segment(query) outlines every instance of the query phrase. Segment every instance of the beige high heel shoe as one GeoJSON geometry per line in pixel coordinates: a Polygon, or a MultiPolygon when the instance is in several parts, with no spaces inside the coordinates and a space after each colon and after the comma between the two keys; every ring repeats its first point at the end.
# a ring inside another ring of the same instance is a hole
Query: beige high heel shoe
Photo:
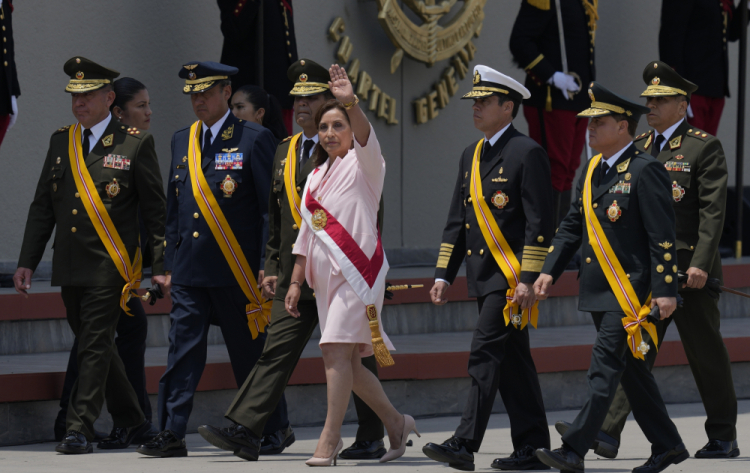
{"type": "Polygon", "coordinates": [[[340,452],[344,445],[341,438],[333,452],[332,456],[327,458],[317,457],[312,457],[305,462],[307,465],[312,467],[317,466],[336,466],[336,461],[338,453],[340,452]]]}
{"type": "Polygon", "coordinates": [[[379,461],[383,463],[399,458],[405,453],[407,440],[410,433],[413,432],[419,437],[421,436],[416,427],[414,418],[409,415],[403,415],[404,423],[400,448],[396,449],[390,449],[379,461]]]}

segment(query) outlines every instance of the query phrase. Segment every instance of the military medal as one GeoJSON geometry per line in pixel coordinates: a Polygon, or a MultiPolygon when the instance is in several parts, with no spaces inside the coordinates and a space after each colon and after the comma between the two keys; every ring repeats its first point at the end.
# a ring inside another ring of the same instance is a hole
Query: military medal
{"type": "Polygon", "coordinates": [[[515,314],[511,316],[511,323],[515,326],[521,325],[522,319],[521,315],[517,314],[515,314]]]}
{"type": "Polygon", "coordinates": [[[226,198],[231,198],[233,193],[237,190],[237,182],[233,179],[228,174],[221,184],[221,188],[226,198]]]}
{"type": "Polygon", "coordinates": [[[316,231],[322,230],[327,224],[327,216],[324,210],[318,208],[313,214],[311,218],[311,225],[313,230],[316,231]]]}
{"type": "Polygon", "coordinates": [[[607,216],[611,222],[614,222],[619,219],[622,213],[621,208],[617,205],[617,201],[615,200],[607,210],[607,216]]]}
{"type": "Polygon", "coordinates": [[[638,351],[642,353],[645,356],[648,352],[650,350],[650,346],[644,341],[642,341],[639,346],[638,349],[638,351]]]}
{"type": "Polygon", "coordinates": [[[499,209],[503,209],[507,204],[509,200],[508,196],[501,191],[497,191],[491,198],[491,202],[499,209]]]}
{"type": "Polygon", "coordinates": [[[685,189],[674,181],[672,185],[672,195],[675,202],[680,202],[684,196],[685,194],[685,189]]]}
{"type": "Polygon", "coordinates": [[[111,198],[113,198],[118,195],[120,191],[120,187],[115,177],[111,183],[107,184],[105,188],[108,196],[111,198]]]}

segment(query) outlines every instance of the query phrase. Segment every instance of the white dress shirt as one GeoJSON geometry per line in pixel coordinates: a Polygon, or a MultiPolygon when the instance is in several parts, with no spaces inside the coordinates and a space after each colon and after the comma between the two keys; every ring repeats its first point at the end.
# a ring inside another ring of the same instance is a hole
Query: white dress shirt
{"type": "Polygon", "coordinates": [[[660,133],[654,129],[655,134],[654,135],[654,140],[661,135],[666,139],[661,143],[659,151],[663,149],[666,144],[671,138],[678,126],[680,126],[685,119],[685,117],[664,131],[664,133],[660,133]]]}
{"type": "MultiPolygon", "coordinates": [[[[211,141],[209,144],[210,146],[216,138],[224,123],[231,112],[228,109],[224,116],[211,126],[210,129],[212,134],[211,141]]],[[[206,132],[209,128],[204,122],[202,125],[202,138],[201,143],[204,145],[201,147],[205,147],[205,143],[204,141],[206,132]]]]}
{"type": "Polygon", "coordinates": [[[319,136],[316,132],[311,138],[306,137],[304,131],[301,138],[301,142],[299,148],[298,158],[298,162],[301,163],[302,154],[304,150],[304,145],[306,141],[311,140],[313,141],[313,145],[310,151],[310,157],[311,157],[316,145],[319,141],[319,136]]]}
{"type": "Polygon", "coordinates": [[[631,140],[628,145],[627,145],[612,156],[608,158],[606,158],[602,157],[602,162],[598,165],[601,166],[605,161],[608,165],[610,170],[614,165],[619,158],[633,143],[631,140]]]}
{"type": "MultiPolygon", "coordinates": [[[[110,122],[112,117],[110,112],[105,119],[90,128],[91,134],[89,141],[89,145],[90,149],[86,150],[83,150],[85,156],[87,156],[99,140],[103,134],[110,122]]],[[[87,129],[82,127],[82,140],[83,138],[83,132],[87,129]]]]}

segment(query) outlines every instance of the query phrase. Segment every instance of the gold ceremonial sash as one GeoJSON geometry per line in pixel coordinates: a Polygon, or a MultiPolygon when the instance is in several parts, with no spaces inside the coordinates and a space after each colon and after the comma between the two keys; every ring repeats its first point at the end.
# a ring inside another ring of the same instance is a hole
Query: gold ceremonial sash
{"type": "Polygon", "coordinates": [[[121,292],[120,307],[127,315],[132,316],[127,304],[130,298],[140,286],[142,274],[142,263],[140,246],[136,250],[135,259],[132,264],[126,248],[119,235],[99,195],[95,185],[86,166],[82,152],[81,139],[81,130],[83,126],[79,123],[69,129],[69,158],[75,181],[77,191],[83,203],[89,217],[99,237],[120,274],[126,282],[121,292]]]}
{"type": "Polygon", "coordinates": [[[643,341],[640,328],[645,327],[658,351],[658,339],[655,326],[646,319],[650,311],[651,297],[650,292],[645,303],[641,305],[629,279],[612,248],[594,212],[592,204],[592,176],[602,158],[601,153],[590,160],[583,191],[583,196],[585,220],[588,236],[596,255],[597,259],[620,306],[626,316],[621,320],[628,334],[628,344],[634,357],[642,359],[649,348],[643,341]]]}
{"type": "Polygon", "coordinates": [[[298,228],[301,228],[302,217],[300,213],[301,197],[296,191],[297,163],[296,146],[302,134],[302,131],[291,138],[284,168],[284,175],[285,187],[290,209],[295,222],[298,228]]]}
{"type": "Polygon", "coordinates": [[[494,258],[507,280],[510,287],[506,293],[507,302],[503,311],[506,324],[512,322],[517,329],[522,329],[530,322],[536,328],[538,316],[538,300],[531,308],[519,312],[520,306],[512,302],[515,290],[520,281],[521,266],[499,228],[483,196],[480,169],[480,153],[485,140],[481,139],[476,146],[472,163],[470,191],[473,208],[483,236],[494,258]]]}
{"type": "Polygon", "coordinates": [[[270,301],[266,301],[258,292],[256,279],[233,232],[204,176],[201,165],[201,154],[199,139],[202,124],[200,120],[191,125],[188,153],[189,171],[193,194],[203,216],[211,229],[212,233],[243,292],[249,301],[246,307],[246,312],[248,323],[253,339],[257,338],[258,334],[265,331],[265,326],[270,323],[270,301]]]}

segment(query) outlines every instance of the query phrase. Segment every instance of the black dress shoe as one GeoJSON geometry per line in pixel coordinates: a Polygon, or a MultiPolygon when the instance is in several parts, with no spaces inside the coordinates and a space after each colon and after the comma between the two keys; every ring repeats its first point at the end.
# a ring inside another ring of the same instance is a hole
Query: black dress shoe
{"type": "Polygon", "coordinates": [[[81,432],[73,431],[68,431],[60,444],[55,447],[55,450],[60,453],[67,454],[78,454],[93,453],[93,446],[81,432]]]}
{"type": "MultiPolygon", "coordinates": [[[[618,441],[602,431],[599,431],[595,440],[591,448],[598,455],[605,458],[612,459],[617,457],[619,449],[619,443],[618,441]]],[[[571,426],[571,423],[562,421],[555,422],[555,428],[560,435],[564,435],[571,426]]]]}
{"type": "Polygon", "coordinates": [[[184,457],[188,456],[185,439],[180,439],[170,430],[165,430],[156,435],[153,439],[140,446],[135,450],[142,455],[159,457],[163,458],[172,457],[184,457]]]}
{"type": "Polygon", "coordinates": [[[696,452],[695,458],[731,458],[739,456],[740,451],[739,450],[737,440],[730,441],[710,440],[703,448],[696,452]]]}
{"type": "Polygon", "coordinates": [[[261,445],[259,455],[273,455],[282,453],[284,449],[291,445],[295,442],[295,435],[290,425],[285,428],[279,430],[272,434],[264,436],[261,441],[261,445]]]}
{"type": "Polygon", "coordinates": [[[203,425],[198,427],[198,431],[205,440],[217,447],[224,450],[231,451],[237,456],[248,461],[257,461],[260,451],[261,439],[245,427],[239,424],[233,424],[232,426],[220,429],[209,425],[203,425]]]}
{"type": "Polygon", "coordinates": [[[441,444],[427,443],[422,449],[424,454],[431,459],[439,462],[448,463],[448,466],[461,471],[474,471],[475,467],[473,454],[459,438],[454,436],[441,444]]]}
{"type": "Polygon", "coordinates": [[[515,451],[507,458],[496,458],[491,465],[491,467],[502,470],[547,470],[551,468],[539,460],[533,447],[527,445],[515,451]]]}
{"type": "Polygon", "coordinates": [[[637,467],[632,470],[633,473],[658,473],[664,470],[669,466],[673,464],[679,464],[690,456],[684,445],[681,443],[673,449],[657,455],[651,455],[644,465],[637,467]]]}
{"type": "Polygon", "coordinates": [[[124,449],[133,443],[134,438],[141,435],[152,427],[151,423],[147,420],[137,426],[129,428],[114,427],[109,435],[104,439],[98,443],[97,448],[102,449],[124,449]]]}
{"type": "Polygon", "coordinates": [[[339,453],[339,457],[343,459],[351,459],[362,460],[379,459],[387,452],[384,446],[384,442],[381,438],[380,440],[370,441],[356,441],[349,447],[343,450],[339,453]]]}
{"type": "Polygon", "coordinates": [[[158,435],[159,433],[158,429],[154,426],[152,422],[148,421],[148,428],[141,433],[137,434],[131,441],[130,445],[134,445],[139,446],[144,444],[148,442],[158,435]]]}
{"type": "Polygon", "coordinates": [[[545,448],[537,449],[536,452],[537,456],[541,462],[551,467],[558,469],[567,473],[574,472],[584,472],[584,459],[571,449],[564,444],[561,448],[554,450],[550,450],[545,448]]]}

